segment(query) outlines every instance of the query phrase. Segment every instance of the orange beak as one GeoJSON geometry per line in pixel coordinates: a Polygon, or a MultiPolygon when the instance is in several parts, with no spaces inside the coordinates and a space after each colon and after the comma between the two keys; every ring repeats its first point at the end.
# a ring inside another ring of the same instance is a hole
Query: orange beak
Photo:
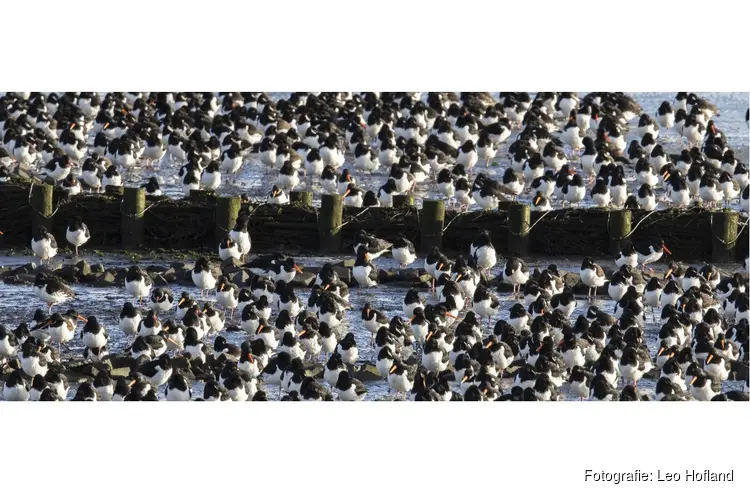
{"type": "Polygon", "coordinates": [[[76,124],[77,123],[73,122],[70,127],[71,130],[75,128],[76,124]]]}
{"type": "Polygon", "coordinates": [[[539,195],[535,197],[534,202],[536,204],[538,204],[541,198],[541,196],[539,195]]]}
{"type": "Polygon", "coordinates": [[[389,371],[389,374],[391,374],[395,372],[397,368],[397,365],[393,364],[389,371]]]}
{"type": "Polygon", "coordinates": [[[87,321],[87,319],[80,315],[77,315],[77,318],[82,321],[86,323],[87,321]]]}
{"type": "Polygon", "coordinates": [[[713,358],[714,357],[713,354],[710,354],[707,358],[705,363],[707,364],[710,363],[710,362],[713,358]]]}
{"type": "Polygon", "coordinates": [[[467,381],[469,377],[466,375],[462,378],[461,383],[463,383],[467,381]]]}
{"type": "Polygon", "coordinates": [[[658,356],[660,356],[665,349],[664,347],[661,347],[658,352],[657,355],[658,356]]]}
{"type": "Polygon", "coordinates": [[[301,273],[302,271],[302,270],[299,266],[295,265],[294,264],[294,268],[296,271],[301,273]]]}
{"type": "Polygon", "coordinates": [[[694,376],[691,381],[690,384],[692,386],[696,380],[697,378],[698,377],[694,376]]]}
{"type": "Polygon", "coordinates": [[[106,122],[103,127],[104,131],[105,130],[110,126],[110,123],[108,122],[106,122]]]}
{"type": "Polygon", "coordinates": [[[434,333],[433,331],[429,331],[426,337],[425,336],[425,340],[429,340],[434,333]]]}
{"type": "Polygon", "coordinates": [[[0,235],[3,235],[4,234],[1,230],[0,233],[0,235]]]}
{"type": "Polygon", "coordinates": [[[408,323],[411,324],[415,318],[417,316],[413,316],[409,319],[408,323]]]}
{"type": "Polygon", "coordinates": [[[223,291],[223,290],[225,287],[225,283],[223,282],[220,284],[219,291],[223,291]]]}
{"type": "Polygon", "coordinates": [[[450,313],[446,313],[446,316],[455,320],[459,319],[454,315],[450,313]]]}
{"type": "Polygon", "coordinates": [[[711,281],[710,280],[712,273],[710,272],[708,272],[707,277],[707,281],[711,281]]]}
{"type": "Polygon", "coordinates": [[[178,343],[170,337],[166,337],[168,338],[166,339],[168,342],[172,342],[173,344],[178,345],[178,343]]]}
{"type": "Polygon", "coordinates": [[[437,266],[437,270],[442,270],[442,269],[444,265],[445,264],[441,263],[437,266]]]}
{"type": "Polygon", "coordinates": [[[178,301],[178,306],[182,305],[185,300],[186,299],[182,298],[178,301]]]}
{"type": "Polygon", "coordinates": [[[494,343],[495,342],[491,341],[484,347],[487,349],[489,349],[494,343]]]}
{"type": "Polygon", "coordinates": [[[254,362],[253,357],[251,353],[248,353],[248,360],[252,363],[254,362]]]}
{"type": "Polygon", "coordinates": [[[671,272],[672,274],[672,270],[671,268],[667,270],[664,277],[665,279],[670,276],[671,272]]]}
{"type": "Polygon", "coordinates": [[[663,243],[662,248],[668,255],[672,255],[672,253],[663,243]]]}
{"type": "Polygon", "coordinates": [[[259,325],[257,329],[256,330],[255,334],[257,335],[262,329],[263,325],[259,325]]]}
{"type": "Polygon", "coordinates": [[[461,274],[458,274],[455,280],[457,283],[463,275],[464,274],[459,273],[461,274]]]}
{"type": "Polygon", "coordinates": [[[135,385],[136,381],[134,380],[132,380],[128,385],[128,387],[133,387],[131,386],[135,385]]]}

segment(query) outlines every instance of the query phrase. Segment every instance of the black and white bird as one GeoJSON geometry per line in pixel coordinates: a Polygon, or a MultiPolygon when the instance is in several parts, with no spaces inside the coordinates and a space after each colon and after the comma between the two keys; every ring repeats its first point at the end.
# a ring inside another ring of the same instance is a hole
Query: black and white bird
{"type": "Polygon", "coordinates": [[[356,233],[354,241],[354,252],[356,257],[359,247],[364,246],[367,248],[370,260],[374,260],[391,250],[393,244],[383,239],[378,238],[361,230],[356,233]]]}
{"type": "Polygon", "coordinates": [[[174,298],[172,292],[168,288],[156,287],[151,293],[149,297],[149,305],[154,310],[162,313],[170,311],[174,305],[174,298]]]}
{"type": "Polygon", "coordinates": [[[403,236],[400,236],[393,244],[391,248],[392,255],[399,263],[400,267],[406,267],[416,260],[416,250],[414,244],[403,236]]]}
{"type": "Polygon", "coordinates": [[[497,262],[497,254],[491,240],[490,232],[486,230],[481,232],[472,242],[469,248],[469,252],[479,268],[483,270],[489,270],[493,268],[497,262]]]}
{"type": "Polygon", "coordinates": [[[87,242],[90,238],[90,233],[88,227],[82,221],[80,217],[75,217],[69,224],[66,233],[66,239],[75,249],[75,255],[78,256],[78,248],[87,242]]]}
{"type": "Polygon", "coordinates": [[[144,297],[149,297],[153,282],[149,275],[138,266],[134,265],[128,269],[125,279],[125,288],[128,293],[139,300],[139,306],[143,298],[144,297]]]}
{"type": "Polygon", "coordinates": [[[68,286],[55,276],[42,273],[38,273],[35,278],[34,286],[34,290],[37,296],[48,305],[48,312],[51,312],[52,306],[75,298],[75,292],[68,286]]]}
{"type": "Polygon", "coordinates": [[[200,291],[200,297],[203,298],[204,292],[208,290],[212,290],[216,288],[216,279],[210,266],[207,259],[204,257],[199,257],[196,261],[191,274],[192,280],[196,287],[198,287],[200,291]]]}
{"type": "Polygon", "coordinates": [[[55,237],[49,232],[45,226],[40,226],[39,230],[35,234],[31,241],[31,248],[34,255],[39,258],[42,264],[45,260],[49,263],[54,256],[57,255],[58,249],[57,243],[55,237]]]}
{"type": "Polygon", "coordinates": [[[590,257],[586,257],[581,264],[580,272],[580,276],[583,283],[588,286],[589,290],[588,295],[589,301],[591,298],[591,290],[594,289],[594,297],[596,297],[596,289],[605,285],[606,279],[603,269],[597,264],[590,257]]]}
{"type": "Polygon", "coordinates": [[[247,212],[241,211],[238,215],[234,227],[230,230],[229,235],[232,241],[238,245],[238,249],[241,259],[251,251],[251,239],[248,230],[249,216],[247,212]]]}

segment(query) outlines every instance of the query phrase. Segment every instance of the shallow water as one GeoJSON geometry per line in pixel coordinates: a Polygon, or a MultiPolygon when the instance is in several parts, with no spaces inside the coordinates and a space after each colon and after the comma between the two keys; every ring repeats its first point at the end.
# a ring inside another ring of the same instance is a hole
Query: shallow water
{"type": "MultiPolygon", "coordinates": [[[[85,317],[94,314],[110,333],[110,353],[119,353],[127,347],[130,341],[118,327],[119,315],[124,301],[134,301],[122,287],[96,288],[84,285],[73,285],[77,297],[73,300],[54,307],[54,311],[65,311],[71,307],[85,317]]],[[[351,309],[341,328],[354,333],[358,347],[360,361],[375,361],[376,353],[370,347],[370,334],[364,327],[359,313],[366,301],[389,316],[402,315],[402,301],[407,289],[402,286],[381,285],[375,288],[364,290],[352,286],[350,294],[351,309]]],[[[22,321],[30,321],[36,308],[45,307],[35,294],[31,286],[8,285],[0,281],[0,322],[13,329],[22,321]]],[[[660,326],[657,312],[657,320],[648,314],[644,330],[649,349],[653,356],[658,349],[658,333],[660,326]]],[[[367,400],[379,400],[389,397],[387,381],[367,382],[367,400]]],[[[81,339],[77,336],[69,345],[69,352],[63,351],[62,358],[81,357],[84,347],[81,339]]],[[[554,260],[560,270],[577,272],[580,267],[581,258],[554,260]]],[[[493,319],[492,324],[499,319],[507,319],[510,309],[514,302],[508,294],[501,294],[501,312],[493,319]]],[[[591,303],[610,313],[614,310],[614,302],[604,293],[591,303]]],[[[295,260],[302,265],[321,265],[325,260],[338,261],[340,257],[321,258],[301,257],[295,260]]],[[[242,330],[221,332],[230,342],[238,345],[247,338],[242,330]]],[[[28,262],[29,257],[0,257],[0,265],[17,265],[28,262]]],[[[197,298],[198,289],[171,283],[170,287],[176,298],[185,289],[197,298]]],[[[585,297],[578,297],[578,304],[571,320],[586,312],[589,305],[585,297]]],[[[643,379],[638,384],[640,390],[653,395],[656,380],[643,379]]],[[[126,266],[130,264],[118,258],[104,256],[100,258],[106,266],[126,266]]],[[[398,266],[391,258],[380,257],[375,263],[382,268],[393,268],[398,266]]],[[[742,382],[728,381],[723,384],[723,390],[741,390],[742,382]]],[[[529,268],[546,267],[551,261],[528,260],[529,268]]],[[[193,385],[193,397],[201,397],[203,389],[202,382],[196,381],[193,385]]],[[[278,388],[266,386],[269,399],[278,398],[278,388]]],[[[305,303],[309,294],[308,289],[297,289],[296,293],[305,303]]],[[[722,272],[735,272],[738,266],[731,265],[722,268],[722,272]]],[[[566,398],[573,399],[565,383],[561,389],[566,398]]],[[[438,302],[427,290],[423,295],[430,302],[438,302]]],[[[512,379],[504,379],[502,386],[507,390],[512,383],[512,379]]],[[[653,267],[658,272],[663,272],[666,266],[657,264],[653,267]]],[[[159,316],[162,321],[172,317],[171,313],[159,316]]],[[[419,267],[423,263],[419,259],[411,267],[419,267]]],[[[152,262],[143,261],[139,263],[144,268],[152,262]]],[[[73,398],[75,384],[68,395],[73,398]]],[[[498,264],[494,270],[495,274],[501,270],[498,264]]],[[[239,321],[239,315],[235,314],[235,323],[239,321]]],[[[162,385],[160,398],[164,398],[162,385]]],[[[610,263],[601,260],[602,265],[610,263]]],[[[207,300],[214,301],[213,295],[207,300]]],[[[277,313],[274,309],[273,320],[277,313]]],[[[79,322],[79,334],[82,326],[79,322]]]]}
{"type": "MultiPolygon", "coordinates": [[[[718,106],[722,116],[714,117],[717,126],[727,137],[729,146],[734,149],[740,161],[748,163],[748,129],[745,123],[745,113],[748,106],[748,93],[711,93],[698,94],[718,106]]],[[[277,170],[266,167],[254,155],[250,155],[245,161],[237,177],[237,185],[230,185],[225,177],[218,194],[245,194],[254,200],[264,200],[276,180],[277,170]]],[[[182,164],[173,162],[166,154],[157,168],[134,168],[124,176],[124,185],[142,185],[150,176],[156,176],[164,194],[176,198],[183,198],[183,193],[178,171],[182,164]]],[[[512,136],[502,145],[490,167],[481,162],[475,167],[473,175],[482,172],[494,179],[500,179],[505,168],[509,166],[507,149],[519,131],[515,129],[512,136]]],[[[363,174],[354,171],[352,155],[347,151],[345,168],[349,168],[359,185],[375,192],[387,180],[388,170],[382,167],[375,174],[363,174]]],[[[654,117],[657,109],[663,100],[673,102],[677,92],[648,92],[631,94],[642,107],[644,112],[654,117]]],[[[682,149],[673,130],[666,139],[662,130],[656,141],[664,146],[667,153],[679,153],[682,149]]],[[[415,194],[417,205],[421,204],[421,199],[439,197],[433,189],[433,183],[428,180],[416,188],[415,194]]],[[[637,191],[634,172],[631,168],[625,175],[631,192],[637,191]]],[[[319,206],[321,189],[317,182],[313,185],[314,205],[319,206]]],[[[270,93],[274,99],[289,97],[289,93],[270,93]]],[[[530,192],[519,196],[519,200],[529,201],[530,192]]],[[[591,206],[591,200],[587,197],[581,206],[591,206]]],[[[304,189],[304,182],[300,171],[301,182],[297,189],[304,189]]],[[[664,192],[660,187],[656,189],[657,198],[664,192]]],[[[571,151],[566,149],[567,158],[572,158],[571,151]]],[[[628,134],[625,139],[629,142],[632,137],[628,134]]],[[[496,99],[498,93],[492,93],[496,99]]],[[[93,143],[92,135],[89,143],[93,143]]]]}

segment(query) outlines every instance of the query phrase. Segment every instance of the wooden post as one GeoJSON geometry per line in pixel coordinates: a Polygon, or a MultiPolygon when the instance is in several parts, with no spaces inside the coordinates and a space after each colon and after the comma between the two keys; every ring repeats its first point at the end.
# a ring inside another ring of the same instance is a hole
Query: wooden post
{"type": "Polygon", "coordinates": [[[238,197],[218,197],[216,200],[215,225],[215,239],[218,244],[234,226],[241,207],[241,199],[238,197]]]}
{"type": "Polygon", "coordinates": [[[508,247],[511,254],[522,257],[529,255],[530,245],[530,235],[529,231],[530,223],[530,207],[528,204],[514,203],[508,206],[508,247]]]}
{"type": "Polygon", "coordinates": [[[398,208],[409,207],[414,205],[414,199],[413,195],[405,194],[407,195],[393,195],[393,208],[398,208]]]}
{"type": "Polygon", "coordinates": [[[195,189],[191,189],[190,191],[189,198],[191,201],[197,201],[201,200],[204,196],[204,195],[200,189],[196,190],[195,189]]]}
{"type": "Polygon", "coordinates": [[[609,226],[608,230],[609,238],[609,251],[612,256],[616,256],[622,248],[631,238],[625,236],[630,235],[632,224],[632,212],[625,209],[623,210],[611,210],[609,216],[609,226]]]}
{"type": "Polygon", "coordinates": [[[313,201],[313,195],[312,191],[290,191],[290,200],[291,204],[298,204],[307,207],[312,207],[313,201]]]}
{"type": "Polygon", "coordinates": [[[343,198],[338,195],[322,195],[321,206],[318,216],[319,240],[319,249],[323,252],[339,252],[341,247],[341,228],[343,213],[343,198]]]}
{"type": "Polygon", "coordinates": [[[113,186],[109,185],[111,186],[106,186],[105,191],[106,195],[122,197],[124,192],[124,190],[123,186],[113,186]]]}
{"type": "Polygon", "coordinates": [[[32,232],[35,236],[40,227],[45,226],[51,233],[52,229],[52,221],[49,219],[53,212],[53,186],[49,184],[34,184],[32,190],[31,196],[32,218],[32,232]]]}
{"type": "Polygon", "coordinates": [[[420,244],[419,249],[422,254],[427,254],[436,246],[442,249],[442,237],[445,215],[445,204],[443,200],[430,200],[426,199],[423,203],[423,207],[421,215],[419,219],[420,223],[420,244]]]}
{"type": "Polygon", "coordinates": [[[122,242],[123,248],[129,249],[138,247],[143,243],[144,231],[145,189],[138,187],[124,187],[122,210],[122,242]]]}
{"type": "Polygon", "coordinates": [[[734,260],[735,249],[738,236],[739,213],[735,211],[719,211],[713,213],[711,221],[712,241],[712,260],[714,263],[723,262],[730,262],[734,260]]]}

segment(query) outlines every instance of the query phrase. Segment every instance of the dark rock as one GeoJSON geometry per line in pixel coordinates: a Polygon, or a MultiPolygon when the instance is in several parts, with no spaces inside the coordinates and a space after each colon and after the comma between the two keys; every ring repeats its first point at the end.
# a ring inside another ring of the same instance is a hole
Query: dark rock
{"type": "MultiPolygon", "coordinates": [[[[112,355],[109,360],[113,368],[113,369],[124,368],[132,368],[134,360],[130,356],[120,355],[112,355]]],[[[128,344],[130,344],[130,340],[128,340],[128,344]]]]}
{"type": "Polygon", "coordinates": [[[91,267],[86,260],[79,260],[75,265],[76,273],[79,278],[82,278],[86,276],[91,273],[91,267]]]}
{"type": "Polygon", "coordinates": [[[420,274],[417,269],[409,268],[403,269],[398,269],[398,278],[402,281],[411,281],[415,282],[419,281],[420,274]]]}
{"type": "Polygon", "coordinates": [[[237,272],[232,274],[231,281],[235,284],[239,286],[244,286],[250,278],[250,273],[245,270],[240,270],[237,272]]]}
{"type": "Polygon", "coordinates": [[[146,270],[149,274],[154,273],[158,273],[158,274],[166,272],[166,271],[170,268],[165,266],[149,265],[146,269],[146,270]]]}
{"type": "Polygon", "coordinates": [[[38,267],[36,263],[30,262],[12,270],[12,274],[28,274],[35,273],[38,267]]]}
{"type": "Polygon", "coordinates": [[[76,281],[76,270],[74,266],[70,265],[66,265],[56,272],[57,276],[70,283],[76,281]]]}
{"type": "Polygon", "coordinates": [[[315,274],[305,271],[301,273],[297,273],[291,283],[293,286],[304,287],[308,287],[312,284],[315,279],[315,274]]]}
{"type": "Polygon", "coordinates": [[[105,270],[104,266],[100,263],[97,263],[91,266],[91,272],[97,273],[101,272],[102,274],[105,270]]]}
{"type": "Polygon", "coordinates": [[[372,382],[382,380],[382,378],[376,368],[375,365],[369,362],[365,362],[365,363],[354,366],[353,373],[353,377],[363,382],[372,382]]]}
{"type": "Polygon", "coordinates": [[[230,257],[221,262],[220,268],[223,274],[234,273],[238,272],[238,271],[242,270],[242,262],[238,259],[230,257]]]}
{"type": "Polygon", "coordinates": [[[379,269],[378,272],[377,278],[379,283],[387,283],[393,281],[394,274],[388,270],[384,269],[379,269]]]}
{"type": "Polygon", "coordinates": [[[191,265],[187,265],[186,263],[182,262],[173,262],[170,267],[176,271],[178,275],[182,272],[186,271],[187,270],[192,270],[193,266],[191,265]]]}
{"type": "Polygon", "coordinates": [[[29,285],[33,284],[35,280],[36,274],[30,274],[20,273],[6,276],[4,280],[5,284],[29,285]]]}
{"type": "Polygon", "coordinates": [[[105,271],[98,280],[92,284],[96,287],[104,287],[115,286],[116,281],[116,277],[111,271],[105,271]]]}
{"type": "Polygon", "coordinates": [[[352,279],[351,273],[351,269],[348,267],[338,265],[333,268],[337,273],[341,281],[348,285],[351,283],[352,279]]]}
{"type": "Polygon", "coordinates": [[[177,277],[175,269],[170,267],[170,268],[163,272],[161,275],[168,283],[172,283],[176,281],[177,281],[177,277]]]}

